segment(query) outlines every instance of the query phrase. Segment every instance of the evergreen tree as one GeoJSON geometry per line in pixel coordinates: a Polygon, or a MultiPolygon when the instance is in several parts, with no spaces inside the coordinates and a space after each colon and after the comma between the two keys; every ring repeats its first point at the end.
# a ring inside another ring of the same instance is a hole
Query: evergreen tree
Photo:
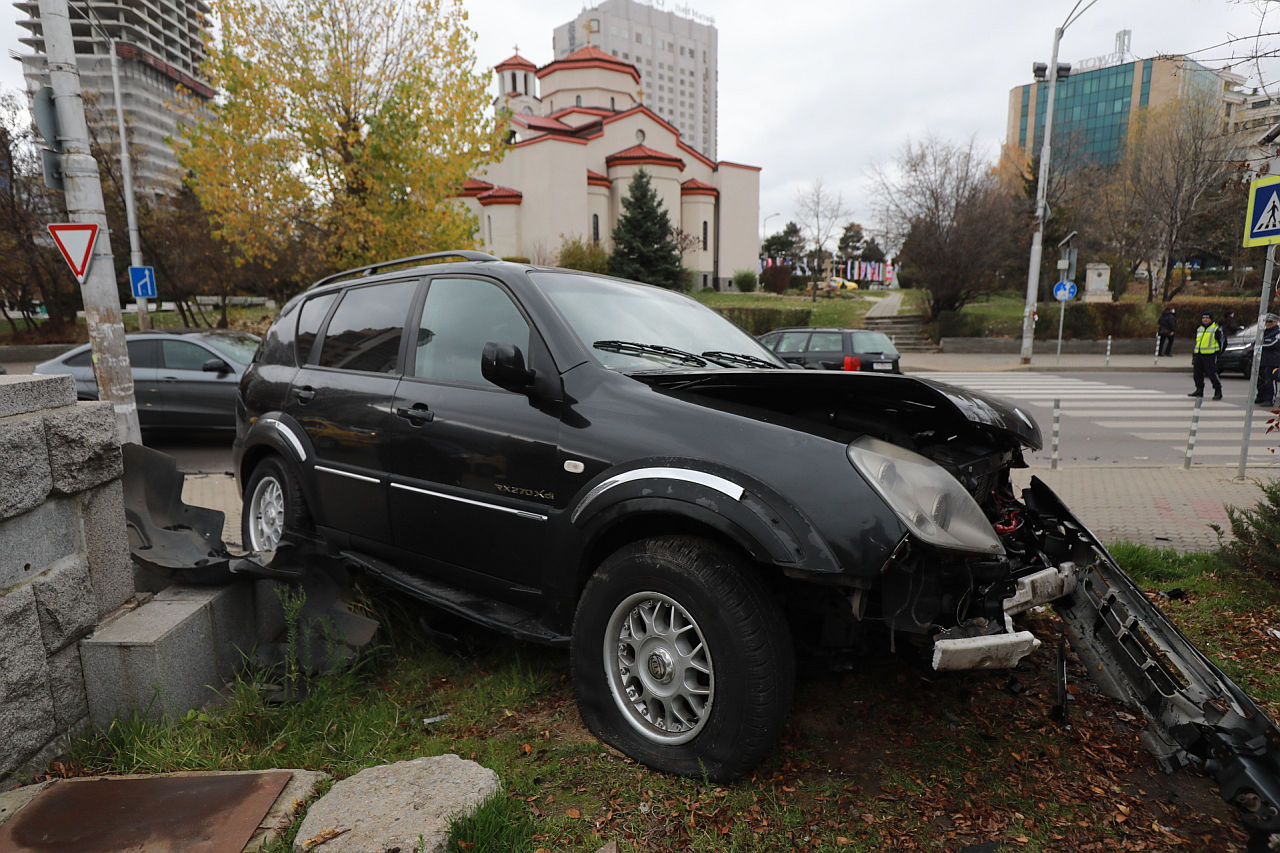
{"type": "Polygon", "coordinates": [[[609,274],[673,289],[681,289],[685,272],[669,218],[652,186],[648,174],[641,168],[630,182],[627,198],[622,199],[623,210],[612,234],[614,247],[608,262],[609,274]]]}

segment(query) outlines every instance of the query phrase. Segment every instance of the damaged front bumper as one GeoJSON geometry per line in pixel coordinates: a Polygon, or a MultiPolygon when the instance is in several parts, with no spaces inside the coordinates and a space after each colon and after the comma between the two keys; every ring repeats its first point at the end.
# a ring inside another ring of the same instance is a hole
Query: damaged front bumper
{"type": "Polygon", "coordinates": [[[1111,696],[1142,710],[1150,725],[1143,739],[1169,772],[1185,764],[1214,777],[1225,800],[1235,806],[1245,827],[1257,836],[1272,835],[1273,843],[1280,842],[1280,728],[1229,678],[1199,651],[1122,570],[1100,542],[1042,481],[1034,477],[1022,496],[1031,517],[1036,518],[1044,556],[1050,563],[1072,571],[1075,586],[1053,602],[1074,648],[1091,677],[1111,696]]]}

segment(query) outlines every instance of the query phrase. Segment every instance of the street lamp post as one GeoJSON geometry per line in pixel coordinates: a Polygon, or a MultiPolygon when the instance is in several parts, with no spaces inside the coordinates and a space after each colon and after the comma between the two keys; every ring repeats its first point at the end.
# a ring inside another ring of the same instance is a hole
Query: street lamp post
{"type": "Polygon", "coordinates": [[[780,215],[780,213],[776,212],[768,215],[764,218],[762,229],[762,240],[767,237],[767,223],[770,218],[780,215]]]}
{"type": "Polygon", "coordinates": [[[1048,68],[1048,86],[1044,128],[1037,183],[1037,193],[1035,210],[1036,226],[1030,254],[1023,322],[1023,334],[1020,363],[1024,365],[1031,364],[1034,330],[1033,320],[1038,294],[1044,227],[1046,218],[1046,200],[1051,150],[1051,140],[1056,84],[1059,76],[1058,59],[1059,44],[1065,29],[1098,1],[1092,0],[1081,9],[1082,0],[1078,0],[1062,25],[1055,29],[1051,58],[1048,68]]]}

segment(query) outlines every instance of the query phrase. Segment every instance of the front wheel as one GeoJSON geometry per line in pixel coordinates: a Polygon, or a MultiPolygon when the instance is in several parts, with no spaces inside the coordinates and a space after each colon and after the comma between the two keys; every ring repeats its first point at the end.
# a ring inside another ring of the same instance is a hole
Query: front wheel
{"type": "Polygon", "coordinates": [[[304,529],[309,525],[308,516],[297,478],[278,457],[268,456],[258,463],[246,484],[242,512],[242,530],[243,544],[248,550],[261,554],[269,554],[275,551],[284,538],[286,531],[304,529]]]}
{"type": "Polygon", "coordinates": [[[606,559],[587,583],[575,614],[570,667],[582,720],[597,737],[635,759],[663,772],[727,781],[753,768],[777,738],[792,698],[795,665],[790,633],[776,602],[743,559],[712,541],[684,536],[651,538],[626,546],[606,559]]]}

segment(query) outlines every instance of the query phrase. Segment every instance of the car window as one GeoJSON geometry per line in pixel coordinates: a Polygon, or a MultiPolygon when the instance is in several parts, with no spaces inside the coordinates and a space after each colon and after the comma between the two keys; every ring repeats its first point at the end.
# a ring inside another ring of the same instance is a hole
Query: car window
{"type": "Polygon", "coordinates": [[[200,341],[226,358],[244,364],[251,363],[259,344],[259,338],[255,335],[245,332],[228,332],[221,334],[200,335],[200,341]]]}
{"type": "Polygon", "coordinates": [[[779,335],[775,333],[772,333],[761,336],[759,339],[762,344],[771,349],[775,349],[778,341],[779,335]]]}
{"type": "Polygon", "coordinates": [[[792,332],[788,333],[783,333],[780,337],[776,348],[776,352],[781,353],[796,353],[803,352],[809,336],[809,332],[792,332]]]}
{"type": "Polygon", "coordinates": [[[811,335],[807,351],[834,352],[839,352],[843,351],[842,333],[838,332],[816,332],[811,335]]]}
{"type": "Polygon", "coordinates": [[[298,364],[306,364],[310,358],[312,347],[319,333],[320,327],[338,293],[334,292],[315,297],[306,301],[299,313],[296,341],[298,364]]]}
{"type": "MultiPolygon", "coordinates": [[[[91,366],[92,353],[91,349],[87,349],[82,352],[64,359],[63,364],[69,367],[84,367],[91,366]]],[[[129,344],[131,364],[132,360],[133,341],[129,344]]]]}
{"type": "Polygon", "coordinates": [[[132,340],[127,342],[127,346],[130,362],[132,368],[154,368],[159,366],[159,340],[132,340]]]}
{"type": "Polygon", "coordinates": [[[514,344],[528,357],[530,336],[529,325],[507,294],[499,286],[486,280],[466,278],[435,278],[430,283],[421,316],[413,362],[413,374],[418,377],[442,381],[480,384],[486,382],[481,373],[481,358],[484,346],[489,341],[514,344]]]}
{"type": "Polygon", "coordinates": [[[323,367],[380,373],[393,373],[397,366],[404,324],[417,287],[417,281],[407,280],[392,283],[351,288],[345,292],[325,331],[317,363],[323,367]]]}
{"type": "Polygon", "coordinates": [[[161,344],[164,365],[165,369],[201,371],[204,363],[214,357],[212,353],[199,346],[184,341],[164,340],[161,344]]]}
{"type": "Polygon", "coordinates": [[[872,331],[856,331],[852,332],[853,340],[853,351],[861,353],[874,353],[897,354],[897,350],[890,338],[882,332],[872,331]]]}

